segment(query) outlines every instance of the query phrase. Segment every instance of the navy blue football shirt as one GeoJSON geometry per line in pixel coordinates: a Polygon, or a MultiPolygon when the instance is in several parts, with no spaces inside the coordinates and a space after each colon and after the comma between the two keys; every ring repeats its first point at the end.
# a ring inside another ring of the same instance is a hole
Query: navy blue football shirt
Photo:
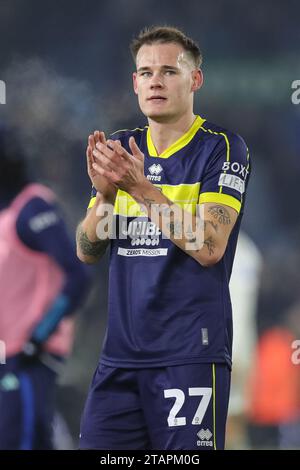
{"type": "MultiPolygon", "coordinates": [[[[224,256],[218,263],[210,267],[204,267],[162,235],[161,231],[145,214],[138,203],[126,192],[118,190],[114,211],[114,219],[117,228],[116,237],[111,240],[109,280],[109,310],[108,325],[100,362],[113,367],[151,367],[192,363],[225,362],[231,367],[232,333],[232,314],[229,290],[229,283],[244,204],[250,169],[248,149],[241,137],[197,116],[189,131],[158,156],[152,141],[149,127],[118,131],[112,135],[111,139],[119,139],[123,147],[130,151],[128,143],[130,135],[134,137],[140,149],[145,155],[145,175],[169,199],[186,210],[195,214],[197,204],[206,203],[224,204],[235,209],[239,215],[230,236],[224,256]]],[[[93,188],[89,208],[94,205],[96,192],[93,188]]]]}

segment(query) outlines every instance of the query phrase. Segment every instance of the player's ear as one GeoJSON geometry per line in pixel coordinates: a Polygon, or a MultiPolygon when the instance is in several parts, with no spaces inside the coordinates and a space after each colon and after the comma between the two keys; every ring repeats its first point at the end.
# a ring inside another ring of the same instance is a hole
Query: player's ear
{"type": "Polygon", "coordinates": [[[135,94],[138,94],[137,89],[137,74],[138,73],[134,72],[132,77],[133,79],[133,87],[135,94]]]}
{"type": "Polygon", "coordinates": [[[203,73],[201,69],[196,69],[192,71],[192,86],[191,91],[195,92],[196,91],[202,87],[203,83],[203,73]]]}

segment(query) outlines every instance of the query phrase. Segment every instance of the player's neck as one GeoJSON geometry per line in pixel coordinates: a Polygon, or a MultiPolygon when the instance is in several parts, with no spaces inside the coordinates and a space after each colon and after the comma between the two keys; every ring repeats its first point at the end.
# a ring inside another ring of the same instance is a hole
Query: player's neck
{"type": "Polygon", "coordinates": [[[153,120],[149,118],[149,124],[151,136],[152,141],[156,149],[158,155],[159,155],[172,145],[175,142],[190,129],[196,117],[194,113],[192,112],[187,115],[182,116],[178,120],[170,122],[158,122],[153,120]]]}

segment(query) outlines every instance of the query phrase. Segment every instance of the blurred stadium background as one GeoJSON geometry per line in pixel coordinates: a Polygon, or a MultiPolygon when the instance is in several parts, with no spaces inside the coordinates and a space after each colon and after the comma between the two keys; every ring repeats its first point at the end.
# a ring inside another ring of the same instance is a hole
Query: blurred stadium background
{"type": "MultiPolygon", "coordinates": [[[[86,136],[96,128],[108,132],[145,123],[131,86],[132,61],[128,48],[132,36],[144,26],[154,24],[171,24],[181,28],[198,41],[203,52],[205,83],[196,98],[196,112],[212,121],[241,134],[249,145],[253,167],[243,225],[244,238],[241,244],[232,288],[236,329],[235,364],[228,437],[228,448],[277,447],[272,439],[274,428],[281,434],[277,446],[299,446],[299,431],[300,399],[289,408],[292,391],[282,389],[295,387],[295,373],[299,383],[300,365],[293,364],[290,380],[270,373],[270,383],[263,386],[275,395],[273,406],[284,405],[286,414],[278,415],[262,409],[263,403],[254,403],[249,380],[260,368],[256,341],[276,327],[279,335],[287,329],[295,339],[300,339],[300,269],[299,183],[300,177],[300,105],[291,103],[292,82],[300,78],[300,4],[295,0],[279,1],[213,0],[209,2],[198,0],[94,0],[76,1],[0,0],[0,79],[6,82],[6,105],[0,105],[0,119],[18,126],[25,154],[33,173],[57,192],[63,205],[70,230],[74,232],[77,222],[83,217],[89,198],[90,186],[85,167],[86,136]],[[247,432],[249,421],[252,428],[252,439],[247,432]],[[288,380],[288,387],[282,387],[282,380],[288,380]],[[286,430],[287,421],[295,426],[286,430]]],[[[58,448],[76,448],[80,416],[89,383],[97,362],[105,327],[107,292],[107,257],[102,264],[93,268],[93,281],[88,299],[77,317],[77,335],[73,354],[61,377],[58,401],[58,448]]],[[[266,371],[282,369],[275,344],[267,356],[266,371]]],[[[289,342],[287,349],[290,364],[293,350],[289,342]]]]}

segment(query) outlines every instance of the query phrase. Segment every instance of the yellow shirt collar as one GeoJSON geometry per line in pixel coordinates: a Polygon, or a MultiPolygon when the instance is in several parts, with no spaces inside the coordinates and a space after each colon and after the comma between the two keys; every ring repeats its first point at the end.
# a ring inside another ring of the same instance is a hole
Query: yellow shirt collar
{"type": "Polygon", "coordinates": [[[177,152],[188,144],[192,140],[196,133],[205,121],[206,120],[197,115],[192,125],[188,131],[184,134],[176,141],[159,155],[158,156],[157,151],[154,145],[151,136],[150,129],[148,126],[147,133],[147,142],[148,152],[151,157],[167,158],[177,152]]]}

